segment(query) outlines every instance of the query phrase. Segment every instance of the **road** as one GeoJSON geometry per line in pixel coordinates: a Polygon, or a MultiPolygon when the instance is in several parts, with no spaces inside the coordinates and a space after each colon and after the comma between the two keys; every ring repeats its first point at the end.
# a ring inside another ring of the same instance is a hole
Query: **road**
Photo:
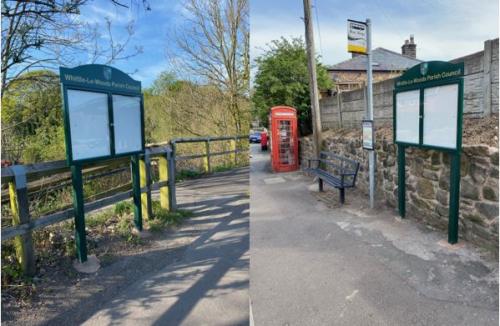
{"type": "MultiPolygon", "coordinates": [[[[498,325],[498,266],[496,261],[483,258],[478,250],[467,244],[452,249],[442,244],[447,234],[427,229],[410,219],[400,220],[391,209],[372,213],[357,208],[368,198],[353,198],[353,192],[346,192],[347,204],[342,208],[331,208],[319,198],[314,180],[298,172],[274,174],[270,172],[268,153],[262,154],[258,146],[252,145],[252,156],[250,174],[251,211],[250,226],[251,231],[250,296],[254,325],[492,325],[498,325]]],[[[330,196],[339,196],[334,190],[330,196]]]]}

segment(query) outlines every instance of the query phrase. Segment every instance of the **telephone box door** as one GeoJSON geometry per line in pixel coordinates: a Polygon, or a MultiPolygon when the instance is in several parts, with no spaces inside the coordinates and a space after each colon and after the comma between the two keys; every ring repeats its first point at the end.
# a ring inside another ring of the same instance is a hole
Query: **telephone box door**
{"type": "Polygon", "coordinates": [[[276,107],[271,109],[272,147],[271,145],[272,165],[274,172],[283,172],[298,170],[298,145],[297,122],[296,113],[295,109],[287,107],[276,107]]]}

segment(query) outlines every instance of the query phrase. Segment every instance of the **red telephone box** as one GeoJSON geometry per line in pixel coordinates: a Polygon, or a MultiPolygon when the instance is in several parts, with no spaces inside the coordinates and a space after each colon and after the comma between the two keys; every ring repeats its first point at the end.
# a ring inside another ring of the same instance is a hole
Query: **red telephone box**
{"type": "Polygon", "coordinates": [[[270,133],[271,156],[272,168],[274,172],[284,172],[293,171],[298,169],[298,145],[297,118],[296,109],[285,106],[272,107],[269,119],[270,133]]]}

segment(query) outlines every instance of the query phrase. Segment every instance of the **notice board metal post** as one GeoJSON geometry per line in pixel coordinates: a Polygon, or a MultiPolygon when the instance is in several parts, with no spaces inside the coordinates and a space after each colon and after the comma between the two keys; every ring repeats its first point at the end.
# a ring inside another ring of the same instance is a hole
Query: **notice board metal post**
{"type": "Polygon", "coordinates": [[[460,163],[461,155],[460,151],[451,153],[450,186],[450,200],[449,213],[448,236],[448,242],[452,244],[457,243],[458,239],[459,217],[459,211],[460,189],[460,163]]]}
{"type": "Polygon", "coordinates": [[[131,158],[131,171],[133,192],[134,212],[134,225],[138,231],[142,231],[143,227],[142,218],[142,210],[140,176],[140,159],[139,155],[132,155],[131,158]]]}
{"type": "Polygon", "coordinates": [[[75,164],[71,166],[73,193],[74,216],[75,222],[75,241],[77,252],[77,257],[80,262],[84,262],[87,261],[87,251],[86,236],[85,225],[84,202],[83,182],[82,175],[82,168],[80,164],[75,164]]]}
{"type": "Polygon", "coordinates": [[[405,168],[406,164],[405,155],[405,146],[400,144],[396,147],[398,147],[397,159],[398,163],[398,199],[399,197],[398,204],[399,212],[401,217],[404,218],[406,213],[406,205],[405,207],[406,200],[405,196],[406,190],[405,178],[406,178],[405,174],[406,174],[405,168]]]}

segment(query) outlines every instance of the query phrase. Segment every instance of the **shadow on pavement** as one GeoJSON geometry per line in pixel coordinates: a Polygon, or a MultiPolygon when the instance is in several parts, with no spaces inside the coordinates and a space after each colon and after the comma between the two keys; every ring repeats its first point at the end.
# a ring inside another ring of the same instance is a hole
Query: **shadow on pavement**
{"type": "MultiPolygon", "coordinates": [[[[185,222],[181,228],[170,233],[168,239],[190,238],[195,240],[181,246],[163,248],[135,255],[120,257],[117,262],[101,271],[92,282],[97,280],[102,290],[82,298],[67,311],[45,322],[44,325],[73,324],[80,323],[118,325],[125,324],[146,324],[161,325],[182,323],[202,300],[218,299],[238,291],[243,291],[245,298],[244,310],[237,316],[230,316],[232,324],[248,324],[248,308],[247,291],[249,284],[248,274],[249,258],[247,254],[249,249],[249,210],[248,195],[240,194],[181,204],[179,208],[191,210],[195,216],[185,222]],[[226,277],[230,270],[237,277],[226,277]]],[[[231,302],[227,302],[227,310],[233,310],[231,302]]],[[[57,305],[58,297],[54,292],[54,305],[57,305]]]]}

